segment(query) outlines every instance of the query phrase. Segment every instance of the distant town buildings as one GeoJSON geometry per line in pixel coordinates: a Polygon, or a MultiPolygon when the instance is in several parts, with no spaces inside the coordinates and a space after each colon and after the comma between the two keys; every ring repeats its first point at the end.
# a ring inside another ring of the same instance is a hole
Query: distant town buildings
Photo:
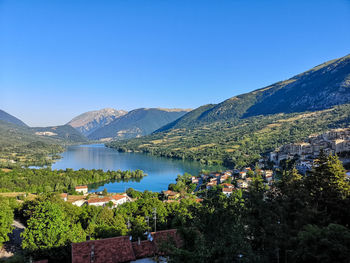
{"type": "Polygon", "coordinates": [[[294,158],[297,160],[296,167],[300,173],[305,174],[309,170],[310,170],[313,164],[313,160],[318,157],[322,150],[326,155],[333,154],[350,151],[350,128],[343,128],[341,129],[334,129],[319,135],[310,135],[307,140],[303,142],[286,144],[278,148],[274,151],[270,153],[269,159],[277,165],[279,165],[282,160],[289,160],[294,158]]]}
{"type": "Polygon", "coordinates": [[[76,186],[75,188],[75,191],[78,192],[85,194],[89,193],[88,192],[88,186],[84,185],[80,186],[76,186]]]}
{"type": "Polygon", "coordinates": [[[126,193],[120,194],[114,194],[106,196],[93,194],[87,196],[75,195],[68,195],[67,193],[63,193],[59,195],[61,199],[68,202],[80,207],[84,205],[97,206],[103,206],[103,207],[108,205],[109,207],[113,208],[117,207],[117,206],[127,202],[131,202],[132,200],[126,193]]]}
{"type": "Polygon", "coordinates": [[[277,164],[281,161],[287,159],[291,159],[297,156],[301,160],[305,160],[317,157],[322,149],[326,154],[334,154],[346,151],[350,151],[350,128],[345,128],[343,129],[335,129],[320,135],[311,135],[306,141],[298,143],[293,143],[284,145],[278,148],[274,151],[270,153],[270,160],[277,164]]]}

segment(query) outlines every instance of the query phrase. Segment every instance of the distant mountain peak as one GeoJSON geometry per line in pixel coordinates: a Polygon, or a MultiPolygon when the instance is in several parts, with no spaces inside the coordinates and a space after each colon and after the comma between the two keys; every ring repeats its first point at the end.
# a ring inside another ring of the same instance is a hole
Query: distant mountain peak
{"type": "Polygon", "coordinates": [[[186,109],[174,109],[152,108],[140,108],[131,111],[124,115],[114,120],[110,123],[100,128],[89,134],[88,138],[92,139],[105,140],[113,138],[118,139],[124,139],[138,137],[150,134],[151,133],[162,126],[175,120],[179,118],[185,114],[190,110],[186,109]]]}
{"type": "Polygon", "coordinates": [[[86,112],[74,118],[69,122],[67,124],[79,131],[86,136],[98,129],[106,125],[107,125],[113,121],[117,118],[126,114],[128,112],[123,110],[118,110],[111,108],[104,108],[104,109],[86,112]]]}

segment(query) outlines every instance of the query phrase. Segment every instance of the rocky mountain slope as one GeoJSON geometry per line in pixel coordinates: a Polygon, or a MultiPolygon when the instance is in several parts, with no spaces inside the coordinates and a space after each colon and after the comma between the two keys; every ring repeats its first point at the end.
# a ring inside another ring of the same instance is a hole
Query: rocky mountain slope
{"type": "Polygon", "coordinates": [[[124,139],[137,137],[149,134],[166,124],[175,120],[181,117],[185,114],[191,110],[177,109],[169,109],[147,108],[141,108],[132,111],[116,119],[107,125],[100,128],[88,135],[88,139],[99,140],[101,139],[106,140],[114,138],[115,139],[124,139]]]}
{"type": "Polygon", "coordinates": [[[102,127],[107,125],[119,117],[124,115],[128,112],[123,110],[118,110],[110,108],[106,108],[99,110],[86,112],[74,118],[69,122],[67,124],[71,126],[80,132],[84,135],[87,136],[92,133],[96,130],[102,127]]]}

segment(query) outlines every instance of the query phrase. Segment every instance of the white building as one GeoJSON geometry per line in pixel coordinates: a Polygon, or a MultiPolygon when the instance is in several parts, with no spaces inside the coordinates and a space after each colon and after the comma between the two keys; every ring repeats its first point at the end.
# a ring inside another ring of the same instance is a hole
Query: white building
{"type": "Polygon", "coordinates": [[[88,192],[88,186],[84,185],[85,186],[76,186],[75,189],[76,192],[80,192],[84,194],[87,194],[88,192]]]}

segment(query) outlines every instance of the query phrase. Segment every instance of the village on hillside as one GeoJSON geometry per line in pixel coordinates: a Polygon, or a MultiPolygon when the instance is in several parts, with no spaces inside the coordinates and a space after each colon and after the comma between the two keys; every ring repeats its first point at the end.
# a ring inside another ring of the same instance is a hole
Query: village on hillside
{"type": "Polygon", "coordinates": [[[275,167],[279,167],[281,161],[295,159],[296,161],[295,165],[298,170],[301,174],[304,174],[312,168],[314,161],[319,155],[322,150],[326,155],[333,154],[341,154],[345,153],[350,152],[350,128],[340,128],[338,129],[334,129],[319,135],[311,135],[303,142],[286,144],[278,148],[274,151],[270,153],[269,160],[275,164],[275,167]]]}
{"type": "MultiPolygon", "coordinates": [[[[251,182],[255,173],[259,173],[262,177],[266,185],[271,185],[273,181],[273,170],[254,170],[249,167],[247,167],[241,170],[236,169],[234,170],[228,170],[221,172],[202,173],[197,176],[191,176],[189,184],[192,184],[194,189],[192,193],[193,194],[203,191],[219,188],[221,192],[227,196],[229,196],[235,191],[241,189],[246,190],[251,182]]],[[[127,202],[131,202],[135,200],[125,193],[107,193],[107,191],[91,193],[88,192],[88,186],[83,185],[81,186],[76,186],[75,191],[80,195],[72,195],[65,193],[60,194],[60,198],[65,201],[77,206],[89,205],[90,206],[106,206],[112,208],[116,208],[117,206],[127,202]]],[[[163,201],[168,203],[175,202],[180,202],[181,199],[188,198],[189,194],[184,194],[177,191],[169,190],[163,190],[161,194],[163,201]]],[[[196,202],[201,202],[203,199],[196,196],[190,195],[194,197],[196,202]]]]}

